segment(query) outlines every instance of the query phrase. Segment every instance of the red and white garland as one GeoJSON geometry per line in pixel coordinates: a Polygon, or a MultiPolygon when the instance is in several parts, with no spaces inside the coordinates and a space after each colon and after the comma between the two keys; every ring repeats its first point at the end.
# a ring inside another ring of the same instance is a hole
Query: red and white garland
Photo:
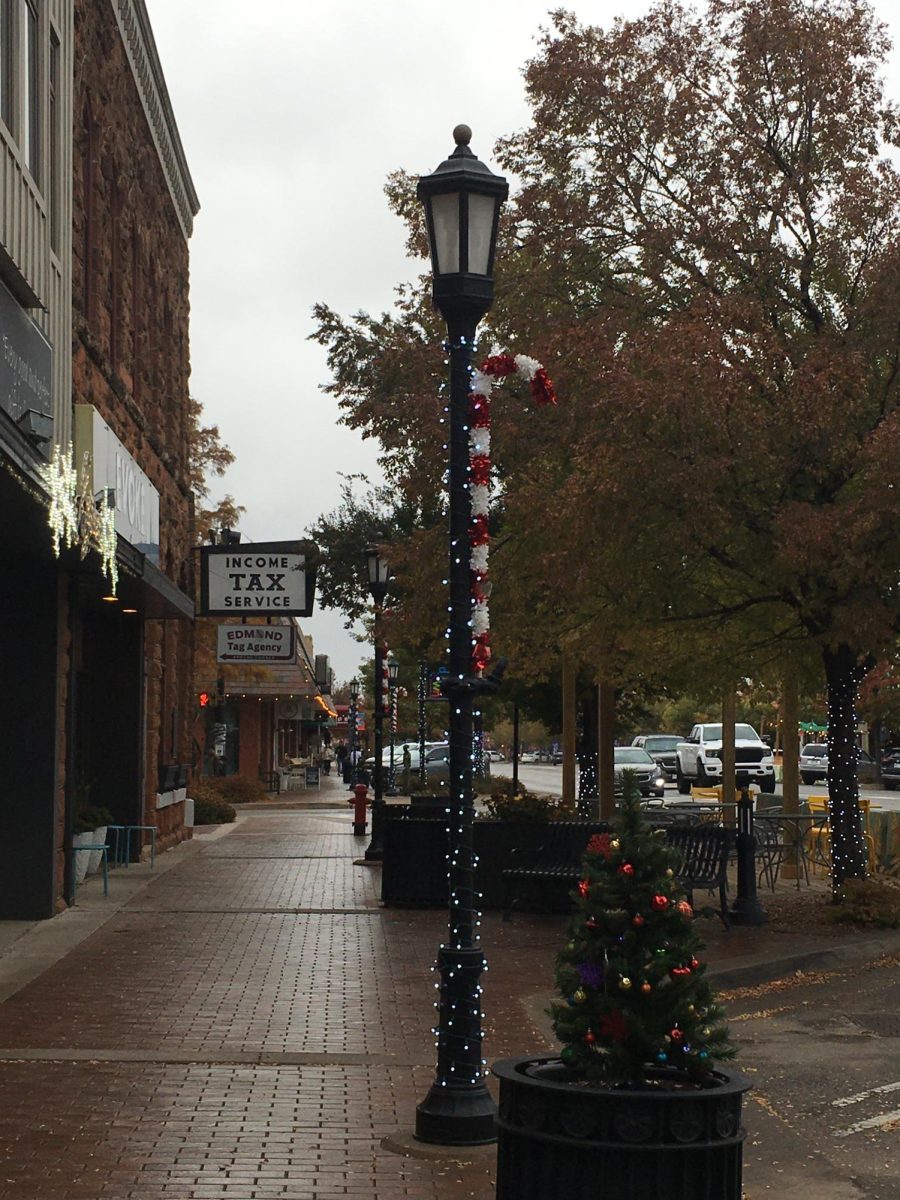
{"type": "Polygon", "coordinates": [[[490,589],[488,566],[490,537],[488,523],[491,466],[490,449],[490,395],[497,382],[513,374],[529,383],[532,395],[538,405],[555,405],[558,401],[553,385],[544,367],[536,360],[526,356],[501,353],[488,357],[479,369],[473,370],[469,398],[469,482],[471,498],[471,521],[469,533],[472,613],[472,663],[475,673],[481,673],[487,668],[491,657],[488,600],[490,589]]]}

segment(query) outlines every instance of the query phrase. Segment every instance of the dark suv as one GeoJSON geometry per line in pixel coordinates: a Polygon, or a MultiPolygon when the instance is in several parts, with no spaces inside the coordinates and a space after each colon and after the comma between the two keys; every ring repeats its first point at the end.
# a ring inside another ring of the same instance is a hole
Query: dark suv
{"type": "Polygon", "coordinates": [[[668,781],[674,781],[677,776],[676,767],[677,763],[676,746],[683,739],[676,735],[664,734],[637,735],[633,740],[632,745],[643,748],[659,765],[668,781]]]}

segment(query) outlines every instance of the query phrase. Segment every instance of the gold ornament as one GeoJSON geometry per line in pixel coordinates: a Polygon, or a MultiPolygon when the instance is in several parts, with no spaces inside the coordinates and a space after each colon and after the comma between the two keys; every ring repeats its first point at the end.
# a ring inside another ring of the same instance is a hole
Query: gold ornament
{"type": "Polygon", "coordinates": [[[665,873],[668,878],[672,878],[674,874],[673,869],[671,868],[667,868],[665,873]]]}
{"type": "Polygon", "coordinates": [[[576,1004],[583,1004],[587,998],[586,992],[579,987],[574,994],[573,998],[576,1004]]]}
{"type": "Polygon", "coordinates": [[[629,990],[632,985],[632,980],[628,977],[622,977],[619,982],[619,988],[622,990],[629,990]]]}
{"type": "Polygon", "coordinates": [[[618,850],[620,847],[620,841],[617,839],[613,839],[610,843],[611,849],[618,850]]]}

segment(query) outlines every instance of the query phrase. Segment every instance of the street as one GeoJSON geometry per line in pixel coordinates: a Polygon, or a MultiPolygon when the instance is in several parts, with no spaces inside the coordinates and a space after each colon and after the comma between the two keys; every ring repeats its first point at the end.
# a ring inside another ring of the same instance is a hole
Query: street
{"type": "Polygon", "coordinates": [[[732,1031],[742,1047],[738,1066],[754,1080],[746,1117],[749,1136],[745,1152],[745,1171],[751,1200],[776,1190],[768,1180],[763,1188],[759,1173],[782,1175],[782,1196],[814,1195],[819,1200],[895,1200],[899,1194],[897,1132],[900,1127],[900,1057],[897,1050],[900,1033],[900,959],[896,955],[868,968],[806,974],[758,987],[741,988],[724,994],[732,1031]],[[794,1147],[790,1155],[783,1154],[786,1146],[794,1147]]]}
{"type": "MultiPolygon", "coordinates": [[[[536,764],[519,764],[518,774],[519,782],[532,792],[554,795],[562,795],[562,765],[536,764]]],[[[872,801],[873,808],[880,808],[886,811],[900,811],[900,792],[892,792],[866,785],[861,790],[861,795],[872,801]]],[[[512,764],[508,762],[495,762],[491,764],[491,776],[512,778],[512,764]]],[[[825,794],[827,790],[825,783],[821,781],[814,786],[800,785],[800,798],[825,794]]],[[[666,786],[666,799],[670,800],[679,797],[674,782],[666,786]]],[[[781,788],[779,783],[775,793],[780,796],[781,788]]]]}
{"type": "MultiPolygon", "coordinates": [[[[378,900],[380,868],[357,863],[365,839],[353,837],[342,785],[329,779],[307,811],[246,807],[235,826],[210,827],[156,863],[113,872],[108,900],[97,878],[82,887],[75,910],[8,943],[0,958],[0,1199],[14,1200],[491,1200],[496,1147],[429,1153],[410,1143],[415,1107],[434,1078],[431,964],[447,928],[447,911],[384,909],[378,900]]],[[[723,975],[719,988],[741,1051],[737,1065],[754,1083],[745,1103],[745,1200],[813,1195],[819,1200],[897,1200],[895,1130],[900,1119],[898,936],[794,923],[728,930],[704,918],[705,960],[723,975]]],[[[554,995],[553,963],[565,929],[566,916],[519,913],[510,923],[487,911],[481,933],[491,968],[485,983],[486,1057],[490,1060],[554,1048],[546,1010],[554,995]]],[[[780,895],[802,912],[816,890],[785,883],[780,895]]]]}

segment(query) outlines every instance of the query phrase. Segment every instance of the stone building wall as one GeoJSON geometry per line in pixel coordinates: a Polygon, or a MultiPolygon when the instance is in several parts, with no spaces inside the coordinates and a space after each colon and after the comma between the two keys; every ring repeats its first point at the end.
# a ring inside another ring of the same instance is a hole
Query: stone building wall
{"type": "MultiPolygon", "coordinates": [[[[73,402],[93,405],[160,495],[160,569],[181,592],[193,597],[193,512],[189,481],[189,267],[187,238],[146,112],[148,82],[139,89],[123,37],[122,18],[146,21],[143,0],[76,0],[74,33],[73,324],[73,402]]],[[[144,754],[143,821],[159,825],[159,848],[182,837],[183,804],[156,811],[158,768],[174,750],[180,762],[190,762],[191,704],[193,644],[191,624],[187,620],[144,621],[144,754]]]]}

